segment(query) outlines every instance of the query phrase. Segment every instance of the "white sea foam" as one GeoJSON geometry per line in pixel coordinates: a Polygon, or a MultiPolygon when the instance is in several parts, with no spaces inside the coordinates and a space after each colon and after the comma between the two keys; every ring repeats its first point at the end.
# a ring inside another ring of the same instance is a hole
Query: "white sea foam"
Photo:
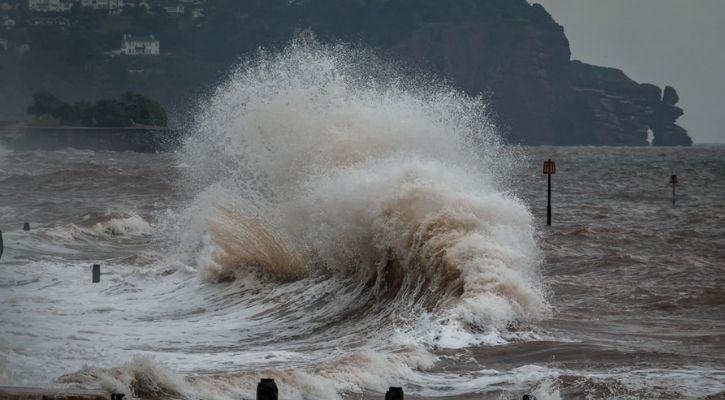
{"type": "MultiPolygon", "coordinates": [[[[513,161],[486,117],[485,104],[438,83],[407,81],[369,53],[346,47],[297,42],[278,53],[260,52],[255,59],[243,63],[203,106],[194,134],[178,155],[188,188],[199,193],[186,212],[178,217],[181,247],[192,249],[203,277],[210,283],[260,275],[266,296],[249,302],[275,303],[284,319],[269,322],[269,329],[283,329],[290,322],[299,331],[320,330],[320,320],[340,321],[326,330],[350,332],[350,337],[329,343],[341,348],[331,360],[312,353],[301,367],[283,372],[324,376],[325,383],[313,392],[321,398],[335,398],[340,391],[357,391],[387,382],[386,376],[405,380],[405,372],[421,367],[412,359],[436,360],[427,350],[430,346],[458,348],[475,343],[499,344],[506,341],[498,332],[512,321],[538,320],[549,311],[538,277],[539,256],[531,215],[525,205],[509,193],[504,179],[513,161]],[[375,365],[345,357],[346,352],[382,360],[375,365]],[[355,370],[344,377],[320,371],[343,368],[355,370]],[[413,359],[394,356],[407,347],[413,359]],[[398,331],[391,343],[386,324],[398,331]],[[321,299],[318,293],[330,292],[334,299],[321,299]],[[367,332],[368,338],[353,337],[367,332]]],[[[299,399],[308,395],[309,378],[296,380],[299,399]]],[[[296,346],[280,335],[278,342],[296,346]]],[[[324,344],[325,329],[318,339],[324,344]]]]}
{"type": "Polygon", "coordinates": [[[110,213],[106,215],[92,217],[87,215],[85,220],[78,223],[72,223],[44,228],[41,228],[41,232],[46,235],[64,241],[70,241],[102,237],[131,236],[148,235],[151,231],[151,224],[138,214],[134,212],[126,212],[124,213],[110,213]]]}
{"type": "Polygon", "coordinates": [[[151,227],[149,223],[136,213],[132,213],[124,214],[116,216],[97,222],[90,227],[90,231],[97,235],[123,236],[128,235],[137,235],[150,233],[151,227]]]}
{"type": "MultiPolygon", "coordinates": [[[[88,277],[88,267],[69,262],[59,269],[40,261],[30,269],[54,284],[28,283],[40,293],[36,302],[15,288],[20,303],[35,304],[37,317],[25,322],[10,306],[3,315],[14,326],[31,326],[35,338],[9,329],[6,336],[32,350],[28,379],[53,375],[61,358],[64,372],[60,382],[104,387],[142,398],[175,397],[232,399],[251,395],[260,376],[275,377],[284,399],[338,399],[344,392],[383,391],[390,385],[405,384],[413,393],[448,393],[461,376],[428,372],[441,360],[434,349],[506,343],[508,324],[540,319],[549,312],[537,271],[540,260],[530,212],[509,190],[505,178],[514,159],[500,144],[480,99],[470,98],[440,83],[407,81],[369,53],[346,47],[297,42],[278,53],[261,53],[239,67],[202,108],[195,131],[178,155],[182,180],[193,199],[186,209],[152,226],[135,213],[93,216],[58,233],[61,243],[82,239],[102,250],[113,245],[119,235],[143,240],[167,235],[164,247],[146,269],[121,263],[103,266],[102,283],[78,289],[78,275],[88,277]],[[42,352],[44,340],[65,344],[42,352]],[[189,275],[187,265],[196,267],[199,276],[189,275]]],[[[510,381],[531,383],[547,373],[505,373],[479,370],[476,390],[510,381]]],[[[24,279],[20,267],[3,279],[24,279]]]]}

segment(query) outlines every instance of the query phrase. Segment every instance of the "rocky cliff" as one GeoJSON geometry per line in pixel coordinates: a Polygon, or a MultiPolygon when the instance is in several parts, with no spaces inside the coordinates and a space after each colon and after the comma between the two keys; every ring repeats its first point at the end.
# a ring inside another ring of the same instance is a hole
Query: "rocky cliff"
{"type": "Polygon", "coordinates": [[[534,4],[524,11],[510,17],[485,19],[461,25],[447,24],[433,24],[417,31],[393,47],[393,51],[413,63],[420,63],[453,81],[455,85],[473,95],[483,93],[489,100],[498,123],[507,138],[513,142],[534,145],[620,145],[645,146],[650,144],[648,137],[652,131],[651,145],[692,145],[686,130],[674,123],[684,111],[675,105],[679,99],[675,90],[668,86],[663,93],[656,85],[634,82],[618,69],[590,65],[570,59],[569,44],[563,30],[542,6],[534,4]]]}
{"type": "Polygon", "coordinates": [[[210,2],[203,18],[192,25],[184,24],[186,19],[171,17],[162,13],[82,16],[71,13],[69,29],[28,26],[19,30],[18,40],[25,35],[32,50],[24,54],[0,50],[0,116],[25,112],[32,91],[47,90],[70,100],[109,98],[132,89],[160,100],[173,116],[184,116],[199,94],[208,92],[243,55],[253,55],[259,47],[282,48],[297,31],[311,31],[323,42],[345,41],[377,49],[395,59],[406,60],[412,70],[431,70],[469,94],[486,96],[497,124],[510,141],[523,144],[580,145],[647,145],[651,130],[653,145],[691,145],[687,132],[675,123],[681,114],[675,89],[634,82],[617,69],[594,66],[571,60],[569,45],[563,29],[542,6],[523,0],[312,0],[266,1],[217,0],[210,2]],[[115,57],[108,55],[119,44],[111,39],[130,31],[154,31],[162,41],[163,54],[155,57],[115,57]],[[99,36],[108,38],[104,52],[100,50],[99,36]]]}

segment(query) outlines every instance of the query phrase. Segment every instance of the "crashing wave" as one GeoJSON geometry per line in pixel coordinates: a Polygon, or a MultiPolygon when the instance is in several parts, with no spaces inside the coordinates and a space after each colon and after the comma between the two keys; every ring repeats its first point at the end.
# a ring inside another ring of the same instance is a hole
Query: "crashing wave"
{"type": "Polygon", "coordinates": [[[428,310],[447,309],[474,326],[542,316],[547,307],[537,276],[539,257],[531,216],[526,206],[507,191],[503,178],[512,160],[488,121],[484,104],[440,84],[407,81],[369,53],[341,45],[332,46],[297,42],[278,53],[263,53],[242,65],[205,105],[194,134],[180,155],[189,185],[202,191],[191,211],[193,224],[206,226],[208,256],[200,258],[204,275],[218,281],[231,279],[246,272],[261,272],[279,281],[294,281],[310,276],[330,276],[351,279],[367,287],[377,300],[419,305],[428,310]]]}

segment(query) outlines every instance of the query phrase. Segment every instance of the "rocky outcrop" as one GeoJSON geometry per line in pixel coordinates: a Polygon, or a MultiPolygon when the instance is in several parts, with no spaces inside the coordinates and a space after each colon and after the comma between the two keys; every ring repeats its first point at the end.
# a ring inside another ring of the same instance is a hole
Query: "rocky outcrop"
{"type": "Polygon", "coordinates": [[[679,97],[675,89],[670,86],[666,86],[663,92],[663,96],[662,100],[664,104],[670,105],[674,105],[678,103],[679,101],[679,97]]]}
{"type": "Polygon", "coordinates": [[[679,97],[674,88],[666,85],[663,95],[661,103],[657,109],[654,120],[652,122],[652,128],[654,132],[654,138],[652,144],[662,146],[688,146],[692,145],[692,141],[685,129],[675,124],[675,121],[683,114],[683,110],[675,105],[679,101],[679,97]]]}
{"type": "Polygon", "coordinates": [[[639,84],[630,79],[621,70],[590,65],[573,60],[569,66],[569,80],[570,90],[562,105],[561,112],[565,114],[560,122],[561,129],[571,133],[567,138],[568,144],[649,146],[648,135],[659,108],[661,92],[659,88],[650,84],[639,84]]]}
{"type": "Polygon", "coordinates": [[[569,43],[562,29],[541,5],[534,4],[514,17],[496,18],[459,25],[447,24],[428,25],[393,47],[394,53],[416,64],[420,64],[451,80],[456,86],[473,95],[483,94],[489,101],[501,130],[510,141],[523,144],[649,146],[649,134],[653,133],[652,145],[691,145],[691,140],[684,129],[674,123],[683,111],[674,105],[679,99],[675,90],[668,86],[663,92],[655,85],[635,82],[618,69],[590,65],[570,59],[569,43]]]}
{"type": "Polygon", "coordinates": [[[682,109],[673,105],[680,99],[675,91],[671,86],[666,86],[663,95],[657,86],[650,84],[639,84],[630,79],[621,70],[590,65],[573,60],[569,65],[571,94],[563,108],[563,113],[569,113],[572,117],[568,124],[563,120],[561,127],[575,134],[573,139],[580,138],[585,140],[575,144],[645,146],[650,144],[648,138],[650,130],[653,134],[652,145],[680,145],[689,146],[693,143],[684,129],[674,123],[683,113],[682,109]]]}

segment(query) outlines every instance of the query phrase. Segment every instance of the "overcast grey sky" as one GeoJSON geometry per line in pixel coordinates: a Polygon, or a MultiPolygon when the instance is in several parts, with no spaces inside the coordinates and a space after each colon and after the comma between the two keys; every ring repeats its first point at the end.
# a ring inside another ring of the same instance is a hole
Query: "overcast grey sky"
{"type": "Polygon", "coordinates": [[[650,82],[662,87],[669,84],[677,90],[681,100],[678,105],[686,112],[677,122],[688,130],[695,143],[725,143],[725,0],[532,0],[543,5],[564,28],[571,45],[572,58],[593,64],[620,68],[631,78],[639,82],[650,82]]]}

